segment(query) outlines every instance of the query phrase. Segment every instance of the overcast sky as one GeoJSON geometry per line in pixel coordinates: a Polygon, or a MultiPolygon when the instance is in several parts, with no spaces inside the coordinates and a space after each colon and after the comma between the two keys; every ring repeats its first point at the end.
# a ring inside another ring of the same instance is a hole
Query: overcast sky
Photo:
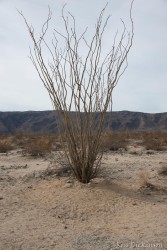
{"type": "MultiPolygon", "coordinates": [[[[96,20],[100,11],[104,6],[107,1],[101,0],[25,0],[0,0],[0,111],[15,111],[38,110],[50,110],[52,107],[49,97],[40,80],[29,58],[29,45],[33,45],[32,44],[24,23],[16,9],[21,10],[29,21],[34,25],[36,33],[40,32],[40,28],[48,13],[48,6],[49,4],[53,12],[53,21],[56,28],[62,31],[61,17],[61,8],[64,3],[67,3],[67,8],[76,18],[78,26],[78,31],[82,31],[84,27],[89,26],[89,33],[93,30],[96,20]]],[[[135,29],[135,35],[132,49],[129,56],[129,66],[125,73],[119,82],[113,93],[113,110],[118,111],[122,110],[137,111],[153,113],[167,112],[167,14],[167,0],[135,0],[133,11],[133,17],[135,29]]],[[[106,41],[104,43],[105,49],[110,49],[112,35],[117,29],[120,29],[120,18],[123,18],[128,28],[128,20],[130,0],[108,0],[108,5],[107,14],[112,14],[107,31],[106,41]]]]}

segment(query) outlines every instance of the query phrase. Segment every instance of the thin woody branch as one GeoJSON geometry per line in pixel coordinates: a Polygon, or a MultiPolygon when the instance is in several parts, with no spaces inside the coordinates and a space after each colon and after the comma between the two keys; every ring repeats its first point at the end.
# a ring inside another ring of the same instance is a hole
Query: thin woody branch
{"type": "Polygon", "coordinates": [[[101,151],[100,144],[106,112],[112,110],[112,92],[121,77],[124,73],[128,65],[127,58],[133,43],[134,31],[134,25],[132,17],[132,9],[134,0],[131,1],[130,12],[131,30],[127,34],[125,22],[121,20],[123,26],[123,30],[118,41],[118,33],[116,33],[110,50],[104,57],[103,52],[103,39],[105,31],[109,21],[110,17],[104,18],[104,16],[107,5],[101,11],[95,26],[95,31],[90,41],[86,40],[87,27],[79,36],[76,31],[76,22],[75,18],[70,12],[65,16],[65,4],[62,9],[62,18],[64,25],[64,33],[60,32],[55,28],[51,45],[46,42],[45,38],[49,28],[49,23],[52,17],[52,13],[49,7],[48,16],[42,27],[40,36],[36,39],[34,28],[27,21],[22,12],[19,12],[25,23],[33,43],[33,49],[30,50],[30,58],[44,86],[47,90],[51,99],[53,106],[59,117],[59,127],[62,138],[65,138],[67,143],[64,149],[64,153],[69,165],[77,179],[82,182],[87,183],[96,175],[101,163],[103,152],[101,151]],[[45,58],[43,48],[45,47],[50,55],[49,64],[45,58]],[[80,49],[82,45],[87,51],[83,57],[80,49]],[[76,113],[72,113],[73,109],[76,113]]]}

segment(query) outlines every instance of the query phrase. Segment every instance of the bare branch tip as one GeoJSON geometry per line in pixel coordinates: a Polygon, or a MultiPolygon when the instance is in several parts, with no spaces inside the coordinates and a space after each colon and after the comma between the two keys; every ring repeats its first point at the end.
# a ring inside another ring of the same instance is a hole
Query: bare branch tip
{"type": "Polygon", "coordinates": [[[64,10],[67,5],[67,3],[65,3],[64,5],[63,3],[62,12],[64,12],[64,10]]]}

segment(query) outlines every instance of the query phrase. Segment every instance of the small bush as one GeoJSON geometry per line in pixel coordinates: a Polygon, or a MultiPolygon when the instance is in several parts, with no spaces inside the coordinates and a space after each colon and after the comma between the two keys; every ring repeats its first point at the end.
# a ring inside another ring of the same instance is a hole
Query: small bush
{"type": "Polygon", "coordinates": [[[155,132],[157,131],[153,132],[153,131],[151,132],[143,132],[143,140],[141,144],[142,145],[148,150],[152,150],[159,151],[165,150],[167,145],[167,133],[165,132],[155,132]]]}
{"type": "Polygon", "coordinates": [[[27,136],[23,133],[25,132],[19,131],[15,134],[15,135],[13,139],[14,143],[18,146],[20,147],[24,146],[24,145],[26,142],[26,138],[27,136]]]}
{"type": "Polygon", "coordinates": [[[5,153],[13,149],[13,146],[10,141],[6,140],[1,140],[0,143],[0,153],[5,153]]]}
{"type": "Polygon", "coordinates": [[[126,139],[126,135],[125,133],[117,132],[113,132],[111,133],[107,133],[102,136],[102,142],[101,144],[103,149],[106,150],[117,151],[122,148],[123,149],[127,150],[128,140],[126,139]]]}
{"type": "Polygon", "coordinates": [[[63,149],[65,147],[63,146],[65,143],[65,141],[62,141],[59,135],[48,135],[46,136],[47,140],[49,140],[52,145],[52,150],[57,151],[59,151],[63,149]]]}
{"type": "Polygon", "coordinates": [[[142,143],[143,147],[144,145],[146,149],[149,150],[161,151],[165,149],[164,147],[163,140],[161,139],[149,138],[145,138],[142,143]]]}
{"type": "Polygon", "coordinates": [[[28,154],[32,156],[44,156],[49,153],[50,153],[52,149],[52,145],[51,141],[47,139],[44,137],[39,137],[33,136],[35,137],[30,137],[27,141],[27,142],[24,146],[23,154],[28,154]]]}

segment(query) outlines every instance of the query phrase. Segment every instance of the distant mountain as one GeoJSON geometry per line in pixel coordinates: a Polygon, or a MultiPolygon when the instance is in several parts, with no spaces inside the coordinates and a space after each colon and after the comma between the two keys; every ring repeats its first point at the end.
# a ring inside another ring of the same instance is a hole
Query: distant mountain
{"type": "MultiPolygon", "coordinates": [[[[52,111],[27,111],[25,112],[0,112],[0,134],[14,134],[18,132],[18,131],[22,131],[26,133],[58,133],[57,122],[57,117],[56,112],[52,111]]],[[[136,130],[142,131],[149,130],[167,130],[167,113],[161,113],[153,114],[138,112],[122,111],[112,113],[112,118],[111,123],[109,118],[111,113],[107,113],[105,120],[105,128],[109,124],[113,131],[122,130],[131,130],[129,131],[136,130]]]]}

